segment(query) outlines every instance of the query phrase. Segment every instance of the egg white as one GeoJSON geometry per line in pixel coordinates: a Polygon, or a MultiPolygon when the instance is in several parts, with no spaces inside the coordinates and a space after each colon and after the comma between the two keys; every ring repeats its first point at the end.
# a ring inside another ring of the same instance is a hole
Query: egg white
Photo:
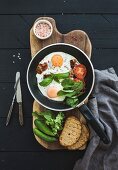
{"type": "Polygon", "coordinates": [[[63,87],[61,86],[62,85],[53,80],[52,83],[49,83],[51,84],[45,87],[39,85],[39,84],[38,82],[38,86],[42,94],[48,98],[52,100],[58,101],[62,101],[66,98],[63,96],[58,96],[54,98],[50,98],[47,94],[47,91],[49,87],[56,87],[58,91],[63,89],[63,87]]]}
{"type": "Polygon", "coordinates": [[[48,86],[44,87],[39,85],[39,84],[43,79],[44,75],[50,74],[53,73],[53,74],[64,73],[71,71],[70,60],[75,59],[74,57],[69,54],[62,52],[55,52],[48,54],[40,63],[42,64],[46,62],[48,64],[48,68],[40,74],[37,73],[36,75],[38,87],[42,94],[48,98],[52,100],[58,101],[62,101],[66,98],[62,96],[61,96],[53,98],[49,98],[47,94],[47,89],[50,87],[55,87],[59,90],[58,91],[63,89],[63,88],[60,83],[57,83],[57,82],[53,80],[48,86]],[[56,54],[61,55],[63,59],[63,65],[60,67],[54,67],[52,64],[51,60],[53,55],[55,55],[56,54]]]}

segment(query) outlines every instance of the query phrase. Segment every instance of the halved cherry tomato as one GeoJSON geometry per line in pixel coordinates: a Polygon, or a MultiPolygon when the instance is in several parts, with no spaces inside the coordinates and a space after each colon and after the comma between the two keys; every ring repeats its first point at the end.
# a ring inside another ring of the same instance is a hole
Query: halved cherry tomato
{"type": "Polygon", "coordinates": [[[74,74],[78,79],[83,80],[86,75],[87,71],[85,66],[82,64],[78,64],[77,66],[76,64],[73,70],[74,74]]]}

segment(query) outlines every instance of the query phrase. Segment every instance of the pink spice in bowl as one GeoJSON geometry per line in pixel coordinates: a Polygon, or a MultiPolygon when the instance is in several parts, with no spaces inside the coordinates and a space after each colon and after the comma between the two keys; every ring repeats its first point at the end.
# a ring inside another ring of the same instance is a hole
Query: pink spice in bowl
{"type": "Polygon", "coordinates": [[[35,22],[33,27],[33,31],[36,37],[40,39],[46,39],[50,37],[52,33],[53,29],[52,25],[49,21],[45,20],[39,20],[35,22]]]}

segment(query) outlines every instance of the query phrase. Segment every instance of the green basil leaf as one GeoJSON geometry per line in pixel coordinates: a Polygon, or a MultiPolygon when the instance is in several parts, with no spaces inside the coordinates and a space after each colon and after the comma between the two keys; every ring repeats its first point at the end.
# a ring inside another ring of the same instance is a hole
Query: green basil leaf
{"type": "Polygon", "coordinates": [[[70,97],[66,98],[66,104],[74,108],[76,107],[79,102],[78,98],[68,98],[70,97]]]}
{"type": "Polygon", "coordinates": [[[64,73],[53,74],[54,78],[60,79],[64,79],[69,77],[70,73],[68,72],[64,73]]]}
{"type": "Polygon", "coordinates": [[[50,76],[46,78],[42,80],[42,82],[38,83],[42,86],[44,86],[44,87],[49,85],[53,80],[53,76],[50,76]]]}

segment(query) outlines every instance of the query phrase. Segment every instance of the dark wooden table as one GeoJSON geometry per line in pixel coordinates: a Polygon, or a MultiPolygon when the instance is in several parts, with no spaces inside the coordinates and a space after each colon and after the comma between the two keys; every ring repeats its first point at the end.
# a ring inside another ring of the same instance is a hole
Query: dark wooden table
{"type": "Polygon", "coordinates": [[[92,0],[87,1],[83,0],[36,0],[30,1],[32,0],[0,0],[0,170],[72,170],[76,160],[80,158],[84,155],[83,151],[80,152],[76,151],[72,152],[66,151],[50,151],[43,148],[36,142],[32,132],[32,118],[31,114],[32,110],[32,104],[33,100],[28,90],[26,82],[26,70],[31,57],[30,58],[29,37],[29,31],[35,19],[40,16],[50,16],[55,19],[60,32],[65,33],[78,28],[87,32],[91,40],[93,46],[92,61],[96,69],[105,69],[113,66],[118,74],[118,0],[100,0],[96,1],[92,0]],[[23,105],[24,119],[25,123],[24,127],[20,127],[18,120],[18,108],[16,103],[15,105],[11,121],[8,127],[5,126],[6,117],[10,106],[14,90],[13,88],[14,84],[16,71],[21,71],[21,79],[23,98],[23,105]],[[19,54],[22,59],[17,59],[19,54]]]}

